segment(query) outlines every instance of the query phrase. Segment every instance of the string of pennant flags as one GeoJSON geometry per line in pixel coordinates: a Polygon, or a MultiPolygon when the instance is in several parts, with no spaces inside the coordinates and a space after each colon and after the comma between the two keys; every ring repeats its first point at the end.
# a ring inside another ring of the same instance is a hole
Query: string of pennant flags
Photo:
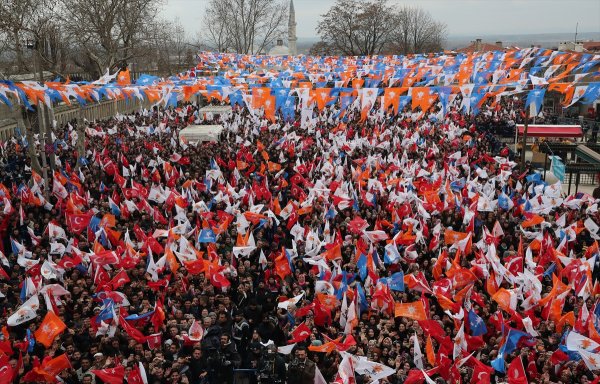
{"type": "Polygon", "coordinates": [[[11,107],[16,103],[29,108],[41,102],[51,108],[59,103],[69,104],[74,101],[82,105],[107,100],[140,100],[168,107],[201,95],[212,101],[223,102],[263,111],[266,117],[273,120],[278,112],[285,119],[293,119],[293,112],[299,108],[324,108],[337,103],[342,111],[357,102],[365,114],[377,103],[385,110],[392,108],[396,114],[407,106],[425,112],[438,102],[445,113],[458,94],[462,97],[460,107],[464,112],[476,114],[485,102],[498,103],[503,96],[526,94],[526,105],[533,104],[538,112],[548,91],[554,91],[563,95],[563,108],[578,103],[591,104],[600,98],[600,55],[566,52],[537,48],[497,51],[453,54],[449,52],[428,55],[349,57],[286,56],[282,57],[258,56],[203,52],[198,55],[198,66],[167,79],[144,74],[132,84],[128,70],[113,74],[106,74],[94,82],[22,82],[0,81],[0,101],[11,107]]]}

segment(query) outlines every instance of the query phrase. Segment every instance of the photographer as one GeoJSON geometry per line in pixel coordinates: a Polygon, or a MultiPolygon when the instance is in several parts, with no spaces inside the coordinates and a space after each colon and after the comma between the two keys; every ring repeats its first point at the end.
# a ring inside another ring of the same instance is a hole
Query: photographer
{"type": "Polygon", "coordinates": [[[233,383],[233,370],[239,367],[241,362],[241,358],[236,348],[235,344],[231,342],[230,336],[227,334],[222,334],[220,340],[220,347],[217,351],[218,356],[216,359],[218,363],[217,371],[213,373],[212,377],[216,377],[218,381],[212,381],[210,382],[227,383],[233,383]]]}
{"type": "Polygon", "coordinates": [[[282,384],[286,382],[286,368],[284,360],[277,354],[277,348],[274,344],[270,344],[267,348],[260,361],[257,372],[258,382],[262,384],[282,384]]]}
{"type": "Polygon", "coordinates": [[[305,347],[298,347],[295,352],[295,357],[289,365],[288,368],[288,384],[310,384],[314,383],[315,371],[316,366],[314,362],[307,357],[307,351],[305,347]]]}

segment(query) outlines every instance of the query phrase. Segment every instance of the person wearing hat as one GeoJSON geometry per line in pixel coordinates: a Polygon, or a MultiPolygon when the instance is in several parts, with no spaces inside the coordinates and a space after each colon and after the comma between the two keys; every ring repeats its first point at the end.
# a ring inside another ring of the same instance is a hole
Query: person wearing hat
{"type": "Polygon", "coordinates": [[[248,342],[251,336],[251,331],[249,323],[245,319],[243,313],[240,309],[235,309],[233,312],[233,323],[231,329],[231,335],[233,340],[236,344],[238,351],[245,355],[247,350],[248,342]]]}
{"type": "Polygon", "coordinates": [[[262,356],[258,365],[257,376],[259,383],[264,384],[281,384],[286,382],[286,366],[284,360],[278,355],[276,346],[273,342],[267,345],[265,352],[262,356]]]}

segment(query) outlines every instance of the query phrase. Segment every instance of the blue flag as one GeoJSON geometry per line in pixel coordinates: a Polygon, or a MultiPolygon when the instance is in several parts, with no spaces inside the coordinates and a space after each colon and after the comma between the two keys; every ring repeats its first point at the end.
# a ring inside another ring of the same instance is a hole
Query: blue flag
{"type": "Polygon", "coordinates": [[[508,196],[503,192],[499,195],[498,200],[498,207],[499,207],[504,210],[508,210],[510,209],[510,205],[508,196]]]}
{"type": "Polygon", "coordinates": [[[113,315],[114,303],[112,299],[106,299],[108,300],[104,300],[103,306],[98,314],[96,318],[96,322],[98,325],[102,321],[108,320],[113,318],[113,315]]]}
{"type": "Polygon", "coordinates": [[[499,353],[503,355],[507,355],[512,353],[515,350],[520,339],[524,337],[531,338],[531,337],[528,333],[524,332],[511,328],[508,333],[508,335],[504,344],[500,349],[499,353]]]}
{"type": "Polygon", "coordinates": [[[198,238],[198,242],[201,243],[216,243],[216,236],[212,229],[202,229],[200,233],[198,238]]]}
{"type": "Polygon", "coordinates": [[[525,106],[525,108],[530,107],[528,106],[532,104],[534,105],[534,109],[532,111],[532,115],[534,116],[538,115],[541,110],[541,106],[543,101],[546,90],[542,88],[543,89],[535,89],[529,92],[527,98],[525,106]]]}
{"type": "Polygon", "coordinates": [[[32,334],[31,330],[28,328],[27,330],[26,337],[28,344],[27,351],[28,353],[32,353],[34,349],[35,345],[35,339],[32,334]]]}
{"type": "Polygon", "coordinates": [[[361,254],[357,262],[357,266],[359,270],[359,273],[361,280],[365,280],[367,276],[367,259],[365,255],[361,254]]]}
{"type": "Polygon", "coordinates": [[[98,231],[100,227],[101,219],[95,216],[93,216],[90,221],[88,225],[88,226],[93,232],[97,232],[98,231]]]}
{"type": "Polygon", "coordinates": [[[497,358],[493,360],[492,359],[491,365],[496,371],[501,373],[505,373],[505,365],[504,356],[501,354],[499,354],[497,358]]]}
{"type": "Polygon", "coordinates": [[[471,308],[468,315],[469,325],[471,332],[472,336],[478,336],[483,335],[487,333],[487,329],[484,322],[481,317],[479,317],[471,308]]]}
{"type": "Polygon", "coordinates": [[[119,207],[113,200],[109,198],[109,205],[111,212],[114,216],[119,217],[121,216],[121,212],[119,207]]]}
{"type": "Polygon", "coordinates": [[[143,314],[133,314],[126,317],[125,320],[133,320],[131,321],[141,320],[151,316],[154,312],[154,310],[143,314]]]}
{"type": "Polygon", "coordinates": [[[360,312],[367,310],[369,306],[368,305],[365,293],[363,288],[361,284],[356,284],[357,289],[358,297],[359,308],[360,312]]]}
{"type": "Polygon", "coordinates": [[[404,292],[405,288],[404,283],[404,275],[402,271],[400,271],[395,273],[389,278],[388,283],[389,287],[391,290],[404,292]]]}

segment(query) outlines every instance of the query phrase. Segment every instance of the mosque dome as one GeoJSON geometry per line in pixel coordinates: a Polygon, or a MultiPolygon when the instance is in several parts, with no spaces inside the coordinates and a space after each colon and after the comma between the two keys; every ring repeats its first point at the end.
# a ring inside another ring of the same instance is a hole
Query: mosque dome
{"type": "Polygon", "coordinates": [[[279,56],[290,55],[290,50],[287,46],[283,45],[283,40],[278,38],[277,43],[274,47],[270,49],[268,54],[271,56],[279,56]]]}

